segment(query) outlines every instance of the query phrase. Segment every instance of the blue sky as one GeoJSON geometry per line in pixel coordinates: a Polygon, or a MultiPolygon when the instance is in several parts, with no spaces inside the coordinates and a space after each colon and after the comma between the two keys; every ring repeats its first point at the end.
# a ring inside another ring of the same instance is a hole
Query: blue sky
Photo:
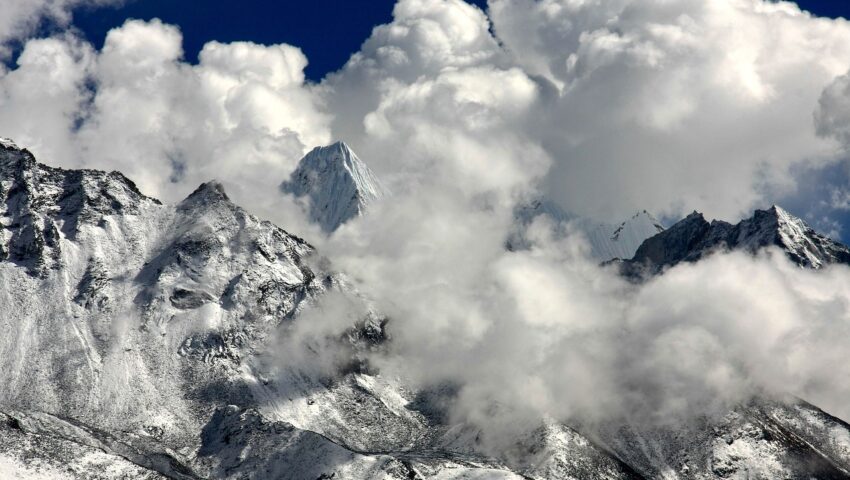
{"type": "MultiPolygon", "coordinates": [[[[238,8],[234,8],[234,2],[222,0],[195,1],[179,0],[131,0],[122,7],[102,8],[85,7],[76,12],[74,24],[83,31],[86,37],[97,45],[101,45],[108,29],[121,25],[128,18],[146,19],[159,18],[167,23],[180,26],[184,39],[186,58],[193,62],[205,42],[212,40],[224,42],[245,40],[263,44],[287,43],[300,47],[311,62],[305,71],[311,80],[319,80],[328,72],[337,70],[369,35],[374,26],[387,23],[392,19],[393,0],[240,0],[238,8]]],[[[487,0],[475,0],[470,2],[485,8],[487,0]]]]}
{"type": "MultiPolygon", "coordinates": [[[[128,18],[146,19],[159,18],[169,24],[180,25],[184,38],[184,48],[188,60],[193,61],[206,41],[215,40],[224,42],[246,40],[264,44],[288,43],[300,47],[311,61],[306,70],[308,78],[318,81],[327,73],[338,69],[368,36],[374,26],[390,22],[394,0],[242,0],[235,9],[232,1],[222,0],[191,1],[185,0],[129,0],[124,6],[101,8],[84,7],[76,12],[74,23],[90,41],[99,46],[109,29],[120,25],[128,18]]],[[[842,1],[806,0],[797,3],[802,7],[818,15],[836,17],[850,17],[850,3],[842,1]]],[[[485,9],[487,0],[467,0],[485,9]]]]}
{"type": "Polygon", "coordinates": [[[835,18],[839,17],[850,18],[850,4],[843,0],[803,0],[797,2],[801,7],[820,16],[826,16],[835,18]]]}

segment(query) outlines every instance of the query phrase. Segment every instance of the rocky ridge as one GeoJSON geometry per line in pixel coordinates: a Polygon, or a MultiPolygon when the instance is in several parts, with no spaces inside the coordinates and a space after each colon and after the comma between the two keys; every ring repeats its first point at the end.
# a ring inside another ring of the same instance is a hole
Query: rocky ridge
{"type": "Polygon", "coordinates": [[[850,264],[850,248],[818,233],[803,221],[777,206],[773,206],[765,210],[756,210],[753,216],[734,225],[727,222],[716,220],[709,222],[699,212],[694,212],[665,231],[646,239],[640,246],[633,257],[624,263],[624,270],[630,275],[654,274],[682,262],[695,262],[713,253],[734,250],[741,250],[753,253],[768,247],[776,247],[785,253],[790,260],[802,267],[818,269],[831,264],[850,264]]]}

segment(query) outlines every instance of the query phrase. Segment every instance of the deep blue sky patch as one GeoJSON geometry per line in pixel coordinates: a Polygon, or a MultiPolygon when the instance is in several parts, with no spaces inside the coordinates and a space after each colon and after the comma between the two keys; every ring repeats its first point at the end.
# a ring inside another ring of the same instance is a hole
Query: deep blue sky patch
{"type": "MultiPolygon", "coordinates": [[[[318,81],[327,73],[339,69],[369,36],[374,26],[390,22],[395,0],[255,0],[227,1],[223,0],[129,0],[123,7],[103,8],[84,7],[75,12],[73,22],[94,45],[100,48],[108,31],[123,24],[126,19],[132,18],[148,20],[158,18],[167,23],[179,26],[183,34],[185,57],[191,62],[196,62],[198,54],[205,43],[212,40],[223,42],[248,41],[263,44],[287,43],[301,48],[310,62],[305,72],[311,80],[318,81]]],[[[487,0],[475,0],[470,2],[484,7],[487,0]]]]}
{"type": "Polygon", "coordinates": [[[801,0],[796,2],[802,8],[816,15],[835,18],[841,17],[846,18],[850,18],[850,2],[843,0],[801,0]]]}
{"type": "MultiPolygon", "coordinates": [[[[187,60],[194,63],[200,50],[207,41],[251,41],[262,44],[286,43],[300,47],[310,62],[306,70],[308,78],[317,82],[327,73],[339,69],[369,35],[373,27],[390,21],[395,0],[206,0],[129,0],[123,7],[101,8],[84,7],[75,12],[74,24],[99,48],[109,30],[122,24],[129,18],[149,20],[155,17],[180,27],[184,37],[184,49],[187,60]]],[[[801,7],[821,16],[850,17],[850,2],[833,0],[805,0],[798,2],[801,7]]],[[[467,0],[485,9],[487,0],[467,0]]]]}

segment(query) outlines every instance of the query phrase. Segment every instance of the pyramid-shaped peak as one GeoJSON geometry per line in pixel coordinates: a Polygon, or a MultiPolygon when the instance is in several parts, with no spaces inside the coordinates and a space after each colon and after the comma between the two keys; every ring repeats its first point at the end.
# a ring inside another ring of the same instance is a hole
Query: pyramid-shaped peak
{"type": "Polygon", "coordinates": [[[678,222],[672,225],[668,230],[677,231],[700,229],[708,226],[709,223],[701,212],[694,210],[694,211],[678,222]]]}
{"type": "Polygon", "coordinates": [[[692,221],[696,220],[700,220],[705,221],[705,217],[702,213],[695,210],[693,212],[686,216],[684,220],[692,221]]]}
{"type": "MultiPolygon", "coordinates": [[[[353,154],[353,151],[348,144],[344,141],[340,140],[324,148],[328,148],[335,149],[348,153],[353,154]]],[[[315,147],[318,148],[323,148],[321,147],[315,147]]]]}
{"type": "Polygon", "coordinates": [[[328,233],[335,231],[341,224],[361,214],[369,204],[386,195],[386,190],[376,176],[345,142],[340,141],[327,146],[316,147],[303,157],[289,179],[280,184],[282,191],[293,195],[302,202],[312,220],[317,223],[328,233]]]}
{"type": "Polygon", "coordinates": [[[231,202],[225,191],[223,184],[215,179],[202,184],[185,199],[179,204],[184,207],[191,205],[207,205],[220,202],[231,202]]]}
{"type": "Polygon", "coordinates": [[[786,210],[777,205],[773,205],[765,210],[755,210],[753,217],[744,221],[747,222],[769,226],[773,228],[781,229],[790,227],[804,230],[809,229],[808,225],[800,218],[790,213],[786,210]]]}
{"type": "Polygon", "coordinates": [[[314,152],[331,153],[343,153],[349,155],[355,155],[352,148],[344,141],[338,141],[331,144],[323,146],[317,146],[312,149],[310,153],[314,152]]]}
{"type": "Polygon", "coordinates": [[[786,210],[779,206],[774,204],[767,210],[773,215],[780,220],[789,221],[801,221],[800,219],[786,210]]]}
{"type": "Polygon", "coordinates": [[[659,220],[651,213],[646,210],[641,210],[633,215],[628,221],[623,222],[623,224],[638,222],[648,222],[658,227],[659,231],[664,229],[659,220]]]}
{"type": "Polygon", "coordinates": [[[301,163],[309,165],[315,168],[342,168],[357,173],[356,171],[369,170],[365,164],[347,144],[343,141],[339,141],[330,145],[316,147],[312,150],[302,159],[301,163]]]}
{"type": "Polygon", "coordinates": [[[786,211],[780,207],[774,204],[764,210],[760,209],[756,209],[754,212],[754,216],[763,216],[778,217],[783,215],[787,215],[786,211]]]}

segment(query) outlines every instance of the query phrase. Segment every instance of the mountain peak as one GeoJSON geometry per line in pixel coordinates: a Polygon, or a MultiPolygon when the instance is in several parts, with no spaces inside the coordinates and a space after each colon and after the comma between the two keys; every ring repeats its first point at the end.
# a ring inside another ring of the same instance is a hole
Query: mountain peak
{"type": "Polygon", "coordinates": [[[695,211],[669,228],[645,240],[638,248],[632,260],[642,264],[647,263],[660,266],[671,265],[682,260],[682,255],[694,249],[696,245],[711,229],[714,224],[709,224],[701,213],[695,211]]]}
{"type": "Polygon", "coordinates": [[[706,221],[704,215],[696,210],[693,211],[693,212],[686,216],[684,220],[682,221],[697,222],[702,222],[706,221]]]}
{"type": "Polygon", "coordinates": [[[386,195],[386,190],[374,174],[345,142],[340,141],[330,145],[315,148],[302,158],[289,179],[281,184],[282,191],[293,195],[303,203],[312,220],[319,224],[325,232],[331,233],[348,220],[362,214],[370,204],[386,195]]]}
{"type": "Polygon", "coordinates": [[[224,186],[217,180],[209,180],[211,181],[202,183],[194,192],[190,193],[186,200],[192,199],[195,200],[216,200],[214,201],[223,200],[230,201],[230,197],[227,196],[227,192],[224,191],[224,186]]]}
{"type": "MultiPolygon", "coordinates": [[[[336,149],[343,152],[347,152],[348,155],[354,155],[353,151],[345,141],[342,140],[335,142],[325,148],[336,149]]],[[[321,148],[320,146],[315,148],[321,148]]]]}
{"type": "Polygon", "coordinates": [[[220,202],[231,202],[225,191],[223,184],[216,180],[212,180],[202,184],[185,199],[180,204],[181,206],[192,205],[208,205],[220,202]]]}
{"type": "Polygon", "coordinates": [[[602,224],[595,229],[591,229],[587,233],[590,240],[594,257],[606,261],[616,258],[630,258],[643,241],[647,238],[664,231],[664,227],[654,216],[645,210],[636,213],[621,223],[605,238],[598,238],[602,233],[611,229],[602,224]]]}

